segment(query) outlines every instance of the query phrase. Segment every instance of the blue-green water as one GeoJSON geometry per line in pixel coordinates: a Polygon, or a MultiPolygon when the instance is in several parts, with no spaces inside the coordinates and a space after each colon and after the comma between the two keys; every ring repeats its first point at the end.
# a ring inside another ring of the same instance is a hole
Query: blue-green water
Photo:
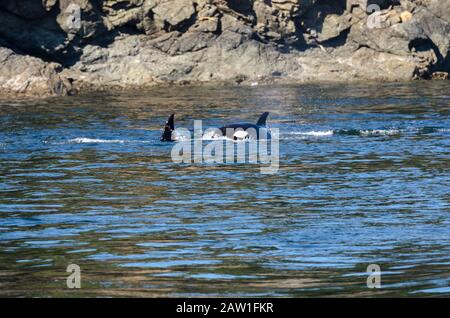
{"type": "Polygon", "coordinates": [[[177,87],[135,92],[91,94],[76,97],[41,100],[0,100],[0,295],[7,296],[341,296],[450,296],[450,82],[416,82],[407,84],[325,85],[238,87],[177,87]],[[190,128],[194,119],[201,119],[205,128],[237,121],[255,121],[263,111],[270,111],[269,125],[280,130],[280,168],[276,175],[263,175],[255,164],[175,164],[170,158],[171,144],[158,142],[162,126],[170,112],[176,112],[178,125],[190,128]],[[66,288],[67,266],[73,263],[81,267],[82,289],[73,290],[66,288]],[[380,289],[368,289],[366,268],[371,264],[379,264],[382,273],[380,289]]]}

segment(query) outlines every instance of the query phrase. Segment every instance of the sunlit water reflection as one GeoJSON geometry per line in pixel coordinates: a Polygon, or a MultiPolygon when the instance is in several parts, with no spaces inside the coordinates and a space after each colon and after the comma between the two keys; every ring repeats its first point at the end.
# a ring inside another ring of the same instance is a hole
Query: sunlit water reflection
{"type": "Polygon", "coordinates": [[[416,82],[409,84],[362,85],[322,85],[259,87],[181,87],[112,94],[99,94],[34,101],[0,101],[0,295],[13,296],[319,296],[415,296],[450,295],[450,222],[449,218],[450,162],[450,85],[446,82],[416,82]],[[257,164],[175,164],[170,159],[171,144],[158,142],[162,126],[170,112],[176,112],[178,125],[190,128],[194,119],[201,119],[205,128],[236,121],[255,121],[263,111],[270,111],[269,126],[280,129],[280,169],[276,175],[262,175],[257,164]],[[82,289],[73,291],[66,288],[66,267],[73,263],[81,265],[82,289]],[[366,267],[377,263],[382,269],[382,289],[368,289],[366,267]]]}

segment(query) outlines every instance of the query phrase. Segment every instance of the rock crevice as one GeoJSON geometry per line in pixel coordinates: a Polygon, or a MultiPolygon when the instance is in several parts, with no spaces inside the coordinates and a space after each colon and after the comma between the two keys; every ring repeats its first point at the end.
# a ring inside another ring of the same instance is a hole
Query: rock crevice
{"type": "Polygon", "coordinates": [[[69,94],[86,87],[94,88],[147,86],[164,83],[231,82],[240,83],[282,81],[291,82],[372,80],[393,81],[420,78],[445,78],[450,69],[450,0],[338,0],[333,2],[322,0],[72,0],[3,0],[0,4],[0,91],[9,94],[48,95],[69,94]]]}

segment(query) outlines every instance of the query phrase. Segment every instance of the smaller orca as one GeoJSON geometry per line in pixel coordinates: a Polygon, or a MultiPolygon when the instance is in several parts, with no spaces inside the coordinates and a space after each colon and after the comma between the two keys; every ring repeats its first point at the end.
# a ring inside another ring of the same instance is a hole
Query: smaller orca
{"type": "Polygon", "coordinates": [[[174,125],[174,118],[175,114],[171,114],[168,119],[164,127],[164,130],[160,140],[166,142],[170,142],[174,141],[172,138],[172,132],[175,130],[174,125]]]}
{"type": "MultiPolygon", "coordinates": [[[[222,135],[214,134],[209,138],[216,139],[220,137],[225,137],[228,139],[237,141],[241,140],[250,139],[271,139],[271,135],[269,131],[266,126],[266,123],[269,112],[264,112],[258,120],[256,124],[246,123],[241,123],[231,124],[218,128],[222,135]]],[[[176,141],[176,137],[173,136],[174,129],[174,118],[175,114],[171,114],[168,119],[166,123],[160,140],[164,142],[171,142],[176,141]]]]}

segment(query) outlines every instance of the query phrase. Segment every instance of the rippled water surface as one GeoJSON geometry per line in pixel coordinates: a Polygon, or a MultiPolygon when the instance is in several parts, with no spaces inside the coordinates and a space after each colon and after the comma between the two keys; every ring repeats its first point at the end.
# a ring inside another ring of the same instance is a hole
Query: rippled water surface
{"type": "Polygon", "coordinates": [[[410,84],[229,87],[189,87],[163,88],[136,92],[91,94],[82,96],[34,101],[0,100],[0,296],[303,296],[450,296],[450,284],[450,92],[450,82],[415,82],[410,84]],[[280,130],[280,169],[275,175],[260,174],[259,164],[176,164],[170,159],[172,144],[158,142],[162,126],[170,112],[176,112],[178,125],[191,128],[195,119],[201,119],[205,128],[237,121],[254,121],[266,110],[271,112],[269,125],[280,130]],[[79,264],[82,272],[82,289],[69,291],[66,286],[68,264],[79,264]],[[378,263],[382,272],[380,289],[366,288],[367,266],[378,263]]]}

